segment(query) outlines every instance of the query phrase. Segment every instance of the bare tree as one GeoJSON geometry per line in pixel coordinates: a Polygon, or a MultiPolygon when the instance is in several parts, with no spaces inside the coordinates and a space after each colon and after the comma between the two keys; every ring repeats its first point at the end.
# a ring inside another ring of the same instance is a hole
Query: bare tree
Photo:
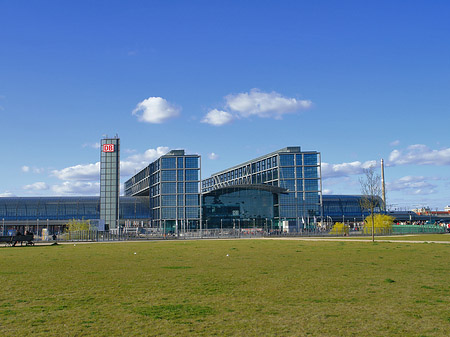
{"type": "Polygon", "coordinates": [[[361,208],[370,211],[372,222],[372,242],[374,242],[374,214],[376,209],[379,209],[380,205],[380,201],[382,193],[382,189],[380,180],[380,176],[376,174],[374,166],[372,166],[369,168],[364,170],[364,177],[360,177],[360,182],[362,195],[361,202],[361,208]]]}

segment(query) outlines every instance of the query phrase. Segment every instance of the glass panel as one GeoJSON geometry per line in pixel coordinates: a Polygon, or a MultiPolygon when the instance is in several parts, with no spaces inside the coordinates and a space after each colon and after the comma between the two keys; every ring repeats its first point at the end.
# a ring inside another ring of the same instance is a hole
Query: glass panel
{"type": "Polygon", "coordinates": [[[176,171],[174,170],[162,170],[162,181],[176,181],[176,171]]]}
{"type": "Polygon", "coordinates": [[[290,155],[284,154],[282,155],[280,155],[280,166],[294,166],[294,155],[288,154],[290,155]]]}
{"type": "Polygon", "coordinates": [[[175,194],[176,192],[176,183],[166,182],[165,183],[161,183],[162,187],[162,193],[165,194],[175,194]]]}
{"type": "Polygon", "coordinates": [[[318,180],[314,179],[308,180],[310,179],[308,179],[304,181],[305,189],[305,191],[318,191],[318,180]]]}
{"type": "Polygon", "coordinates": [[[162,164],[162,169],[169,169],[176,168],[176,158],[161,158],[162,164]]]}
{"type": "Polygon", "coordinates": [[[295,178],[294,171],[294,167],[284,167],[280,168],[280,178],[283,179],[293,179],[295,178]]]}
{"type": "Polygon", "coordinates": [[[304,154],[304,165],[317,165],[317,154],[304,154]]]}
{"type": "Polygon", "coordinates": [[[185,186],[186,186],[186,193],[198,193],[198,183],[196,182],[187,182],[185,186]]]}
{"type": "Polygon", "coordinates": [[[318,176],[318,168],[316,167],[304,167],[304,177],[307,178],[317,178],[318,176]]]}
{"type": "Polygon", "coordinates": [[[189,181],[194,181],[199,180],[199,170],[186,170],[185,172],[186,176],[186,180],[189,181]]]}
{"type": "Polygon", "coordinates": [[[185,160],[185,167],[188,168],[199,168],[199,162],[198,157],[186,157],[185,160]]]}

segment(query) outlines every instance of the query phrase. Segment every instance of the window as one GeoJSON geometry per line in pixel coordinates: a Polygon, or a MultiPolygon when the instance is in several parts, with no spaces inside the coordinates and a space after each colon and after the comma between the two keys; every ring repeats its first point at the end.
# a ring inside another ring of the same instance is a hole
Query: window
{"type": "Polygon", "coordinates": [[[198,157],[186,157],[185,160],[185,167],[188,168],[199,168],[199,162],[198,157]]]}
{"type": "Polygon", "coordinates": [[[184,166],[184,158],[182,157],[178,157],[177,160],[177,167],[179,168],[183,168],[184,166]]]}
{"type": "Polygon", "coordinates": [[[182,195],[177,195],[177,198],[178,206],[184,206],[184,194],[182,195]]]}
{"type": "Polygon", "coordinates": [[[316,167],[304,167],[304,177],[307,178],[317,178],[318,176],[318,168],[316,167]]]}
{"type": "Polygon", "coordinates": [[[162,181],[176,181],[176,170],[162,170],[162,181]]]}
{"type": "Polygon", "coordinates": [[[304,165],[317,165],[317,154],[304,154],[304,165]]]}
{"type": "Polygon", "coordinates": [[[198,206],[199,204],[199,195],[186,195],[186,206],[198,206]]]}
{"type": "Polygon", "coordinates": [[[319,196],[317,192],[306,192],[305,195],[305,202],[308,203],[319,203],[319,196]]]}
{"type": "Polygon", "coordinates": [[[199,207],[186,207],[186,218],[190,219],[195,218],[199,218],[199,207]]]}
{"type": "Polygon", "coordinates": [[[295,178],[294,173],[294,167],[284,167],[280,168],[280,175],[281,179],[293,179],[295,178]]]}
{"type": "Polygon", "coordinates": [[[162,219],[175,219],[176,217],[176,207],[165,207],[161,209],[161,211],[162,219]]]}
{"type": "Polygon", "coordinates": [[[162,164],[162,169],[172,169],[176,168],[176,158],[161,158],[162,164]]]}
{"type": "Polygon", "coordinates": [[[185,184],[186,189],[186,193],[198,193],[198,183],[196,182],[186,182],[186,186],[185,184]]]}
{"type": "Polygon", "coordinates": [[[318,180],[314,179],[308,179],[304,181],[305,189],[305,191],[318,191],[318,180]]]}
{"type": "Polygon", "coordinates": [[[184,170],[177,170],[177,180],[179,181],[183,181],[184,179],[184,170]]]}
{"type": "Polygon", "coordinates": [[[295,191],[295,180],[280,180],[280,187],[288,189],[290,191],[295,191]]]}
{"type": "Polygon", "coordinates": [[[176,192],[176,183],[168,182],[164,182],[166,183],[162,183],[162,193],[165,194],[175,194],[176,192]]]}
{"type": "Polygon", "coordinates": [[[162,202],[162,206],[176,206],[176,195],[162,195],[162,199],[161,197],[162,202]]]}
{"type": "Polygon", "coordinates": [[[198,180],[198,172],[200,171],[196,170],[186,170],[186,180],[198,180]]]}
{"type": "Polygon", "coordinates": [[[177,183],[177,192],[180,193],[184,193],[184,183],[177,183]]]}
{"type": "Polygon", "coordinates": [[[280,156],[280,166],[294,166],[294,155],[290,155],[285,154],[281,155],[280,156]]]}

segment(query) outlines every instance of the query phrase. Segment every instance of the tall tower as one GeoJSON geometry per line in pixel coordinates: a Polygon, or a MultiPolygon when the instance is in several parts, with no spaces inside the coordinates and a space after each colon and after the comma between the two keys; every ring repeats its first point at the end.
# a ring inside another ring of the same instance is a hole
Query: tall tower
{"type": "Polygon", "coordinates": [[[101,150],[100,173],[100,219],[105,221],[105,230],[119,228],[119,204],[120,182],[120,140],[117,136],[114,138],[105,138],[101,140],[101,150]]]}
{"type": "Polygon", "coordinates": [[[382,210],[385,211],[386,211],[386,198],[385,185],[384,168],[384,161],[385,160],[381,159],[381,174],[382,192],[382,203],[383,201],[382,210]]]}

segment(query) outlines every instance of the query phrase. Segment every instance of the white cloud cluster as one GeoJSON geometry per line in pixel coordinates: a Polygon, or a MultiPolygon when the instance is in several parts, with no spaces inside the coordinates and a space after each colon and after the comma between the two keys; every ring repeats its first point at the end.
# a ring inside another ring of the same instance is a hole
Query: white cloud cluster
{"type": "Polygon", "coordinates": [[[294,98],[287,98],[276,92],[267,93],[255,88],[248,93],[241,93],[234,95],[230,95],[226,96],[226,106],[233,111],[237,112],[240,117],[247,117],[256,116],[264,118],[270,118],[281,119],[283,114],[295,112],[301,109],[311,108],[312,102],[308,100],[298,100],[294,98]]]}
{"type": "Polygon", "coordinates": [[[364,170],[372,167],[377,166],[377,162],[374,160],[370,161],[363,162],[357,161],[348,163],[334,164],[322,163],[322,175],[323,179],[332,178],[343,177],[352,175],[356,175],[364,173],[364,170]]]}
{"type": "Polygon", "coordinates": [[[387,189],[391,191],[405,191],[411,194],[420,195],[428,194],[432,194],[436,192],[437,186],[426,181],[426,178],[423,176],[406,176],[391,182],[386,183],[387,189]]]}
{"type": "Polygon", "coordinates": [[[4,191],[6,192],[0,193],[0,197],[13,197],[14,195],[14,194],[8,191],[4,191]]]}
{"type": "Polygon", "coordinates": [[[155,149],[150,149],[146,150],[143,154],[139,154],[133,155],[129,157],[125,160],[121,162],[120,174],[123,176],[130,176],[135,174],[136,169],[139,170],[143,168],[155,160],[168,152],[169,152],[169,148],[160,146],[155,149]]]}
{"type": "Polygon", "coordinates": [[[98,195],[100,190],[100,184],[97,182],[72,181],[66,181],[61,184],[57,185],[53,185],[51,189],[55,194],[60,195],[98,195]]]}
{"type": "Polygon", "coordinates": [[[48,190],[49,188],[49,186],[44,182],[37,182],[35,183],[23,186],[23,189],[26,190],[33,191],[37,191],[48,190]]]}
{"type": "Polygon", "coordinates": [[[216,126],[220,126],[229,123],[234,119],[232,114],[228,112],[221,110],[214,109],[209,111],[206,115],[200,122],[205,123],[216,126]]]}
{"type": "Polygon", "coordinates": [[[175,105],[170,103],[162,97],[150,97],[137,104],[136,108],[132,112],[133,115],[137,116],[138,120],[142,122],[157,124],[162,123],[171,118],[176,117],[180,114],[181,108],[175,105]]]}
{"type": "MultiPolygon", "coordinates": [[[[99,184],[100,162],[76,165],[58,170],[53,170],[51,174],[63,182],[62,183],[50,186],[42,182],[38,182],[30,185],[23,186],[23,189],[29,191],[38,191],[49,190],[58,195],[98,195],[100,188],[99,184]]],[[[121,161],[120,173],[122,177],[128,177],[136,173],[136,169],[140,170],[161,156],[169,152],[169,148],[160,146],[155,149],[149,149],[141,154],[135,154],[121,161]]]]}
{"type": "Polygon", "coordinates": [[[43,172],[44,170],[43,168],[39,168],[35,167],[31,168],[28,166],[25,165],[21,167],[21,171],[25,173],[27,173],[31,172],[39,174],[43,172]]]}
{"type": "Polygon", "coordinates": [[[446,148],[438,150],[433,150],[425,145],[421,144],[417,144],[407,147],[406,151],[398,150],[393,150],[389,157],[389,164],[392,165],[438,165],[436,166],[450,165],[450,148],[446,148]]]}
{"type": "Polygon", "coordinates": [[[276,92],[263,92],[255,88],[247,92],[227,95],[225,98],[225,110],[220,110],[216,109],[210,110],[202,120],[205,123],[217,126],[227,124],[236,119],[247,118],[254,116],[262,118],[268,118],[281,119],[284,114],[291,113],[304,109],[310,108],[313,103],[309,100],[299,100],[295,98],[291,98],[285,97],[276,92]]]}
{"type": "Polygon", "coordinates": [[[52,174],[61,180],[83,180],[81,181],[98,180],[99,178],[100,166],[100,162],[93,164],[89,164],[77,165],[65,168],[61,170],[52,170],[52,174]]]}

